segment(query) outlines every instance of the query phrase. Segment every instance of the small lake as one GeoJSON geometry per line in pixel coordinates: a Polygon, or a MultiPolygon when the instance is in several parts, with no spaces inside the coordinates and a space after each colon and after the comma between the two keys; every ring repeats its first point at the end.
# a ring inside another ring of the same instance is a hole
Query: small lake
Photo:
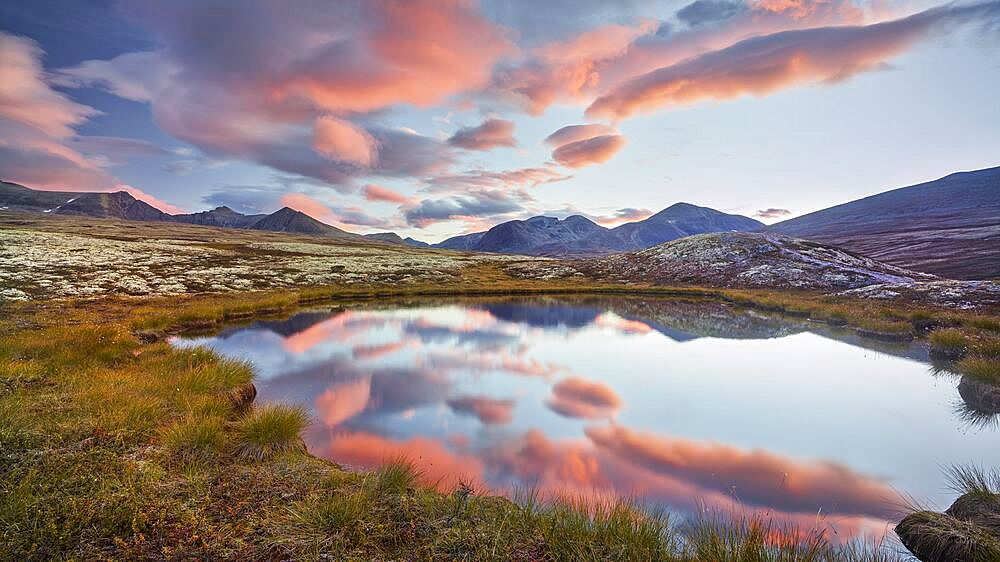
{"type": "Polygon", "coordinates": [[[686,514],[703,508],[765,514],[808,528],[823,526],[842,538],[883,532],[907,495],[935,508],[946,508],[955,495],[947,490],[941,468],[958,462],[1000,466],[1000,434],[993,418],[974,410],[974,397],[959,394],[960,377],[933,368],[922,345],[879,343],[824,324],[739,309],[719,303],[654,299],[597,297],[426,301],[307,310],[281,321],[259,321],[209,337],[174,339],[176,345],[205,345],[229,357],[250,360],[257,370],[258,402],[295,402],[308,408],[316,420],[304,436],[311,453],[351,467],[369,467],[405,456],[430,479],[446,489],[461,480],[497,492],[532,487],[541,491],[630,496],[686,514]]]}

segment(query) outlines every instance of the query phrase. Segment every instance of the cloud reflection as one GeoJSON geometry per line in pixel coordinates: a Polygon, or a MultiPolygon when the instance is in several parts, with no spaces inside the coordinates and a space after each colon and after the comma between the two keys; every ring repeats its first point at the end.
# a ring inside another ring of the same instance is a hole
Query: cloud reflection
{"type": "Polygon", "coordinates": [[[827,514],[842,538],[883,529],[900,497],[887,483],[843,465],[671,434],[662,428],[619,423],[626,402],[616,389],[579,362],[559,363],[558,345],[542,346],[537,338],[555,336],[553,343],[582,335],[612,337],[651,333],[674,334],[674,325],[694,333],[725,333],[737,338],[787,333],[788,327],[721,307],[681,303],[607,303],[591,300],[582,305],[500,302],[466,308],[442,307],[415,314],[413,310],[341,312],[331,317],[297,316],[281,326],[254,325],[285,337],[252,344],[277,347],[279,372],[267,378],[261,395],[311,404],[319,423],[305,435],[312,453],[350,466],[369,467],[401,457],[409,458],[424,474],[425,480],[446,489],[461,481],[502,493],[529,485],[544,493],[571,493],[595,496],[630,495],[688,513],[705,509],[756,514],[808,528],[817,525],[817,513],[827,514]]]}
{"type": "Polygon", "coordinates": [[[607,385],[578,378],[567,378],[556,384],[552,389],[552,395],[548,403],[549,408],[561,415],[568,417],[592,419],[607,418],[613,416],[622,405],[622,401],[614,391],[607,385]]]}

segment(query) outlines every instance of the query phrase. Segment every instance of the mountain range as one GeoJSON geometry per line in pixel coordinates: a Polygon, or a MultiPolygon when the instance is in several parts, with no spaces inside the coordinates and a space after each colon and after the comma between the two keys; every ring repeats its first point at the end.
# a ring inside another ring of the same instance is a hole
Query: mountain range
{"type": "MultiPolygon", "coordinates": [[[[73,215],[130,220],[172,222],[224,228],[237,228],[266,231],[294,233],[344,240],[407,244],[411,244],[394,233],[363,235],[351,233],[319,221],[300,211],[284,207],[270,214],[241,214],[224,205],[211,210],[187,214],[168,214],[134,197],[126,191],[110,192],[67,192],[34,190],[18,184],[0,181],[0,210],[30,211],[59,215],[73,215]]],[[[410,239],[415,246],[426,244],[410,239]]]]}
{"type": "Polygon", "coordinates": [[[696,234],[735,231],[755,231],[765,227],[761,222],[744,216],[727,214],[710,208],[697,206],[687,203],[677,203],[643,220],[623,224],[614,228],[606,228],[580,215],[573,215],[561,220],[554,217],[542,216],[502,223],[486,231],[449,238],[435,246],[442,248],[475,251],[547,256],[572,257],[592,256],[644,249],[661,243],[696,234]]]}
{"type": "Polygon", "coordinates": [[[336,239],[459,250],[557,257],[593,257],[640,250],[696,234],[727,232],[756,232],[790,236],[830,244],[900,267],[960,279],[983,279],[1000,277],[1000,167],[955,173],[933,181],[895,189],[767,226],[753,219],[687,203],[676,203],[645,219],[608,228],[578,214],[561,219],[547,216],[504,222],[486,231],[452,237],[434,246],[390,232],[357,235],[324,223],[287,206],[271,214],[242,214],[224,206],[197,213],[169,215],[125,192],[95,193],[40,191],[9,182],[0,182],[0,209],[148,221],[164,221],[219,227],[297,233],[336,239]]]}

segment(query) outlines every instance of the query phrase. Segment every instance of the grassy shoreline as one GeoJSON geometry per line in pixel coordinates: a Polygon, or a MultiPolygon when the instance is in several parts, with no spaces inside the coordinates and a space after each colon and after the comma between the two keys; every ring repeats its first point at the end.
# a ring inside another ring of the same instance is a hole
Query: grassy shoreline
{"type": "Polygon", "coordinates": [[[583,505],[572,500],[515,502],[461,488],[445,494],[422,486],[410,468],[398,463],[373,472],[349,472],[305,452],[297,436],[305,420],[293,409],[246,407],[246,389],[254,374],[248,366],[202,350],[179,350],[161,341],[162,334],[190,330],[213,330],[226,321],[287,314],[303,305],[389,298],[531,295],[614,294],[713,299],[874,332],[934,338],[935,329],[956,331],[942,338],[964,356],[993,366],[1000,323],[995,316],[949,310],[882,306],[813,294],[673,287],[627,287],[586,283],[513,280],[490,267],[467,272],[469,283],[441,286],[333,287],[240,294],[38,302],[0,306],[0,544],[6,545],[0,559],[188,558],[313,559],[330,552],[337,559],[511,559],[534,560],[607,559],[690,560],[894,560],[891,552],[845,551],[827,544],[824,537],[804,535],[800,544],[774,543],[769,521],[712,521],[683,525],[639,509],[625,500],[583,505]]]}

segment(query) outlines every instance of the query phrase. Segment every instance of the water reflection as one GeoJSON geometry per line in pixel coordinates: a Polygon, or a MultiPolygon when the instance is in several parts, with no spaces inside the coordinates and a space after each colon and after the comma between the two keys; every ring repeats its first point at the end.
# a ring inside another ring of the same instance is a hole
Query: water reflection
{"type": "Polygon", "coordinates": [[[631,495],[685,512],[705,508],[757,511],[806,527],[830,525],[840,537],[883,531],[906,493],[940,506],[949,499],[940,486],[940,466],[956,462],[1000,463],[992,429],[970,430],[953,408],[959,396],[982,411],[976,390],[952,377],[930,377],[925,348],[861,340],[847,330],[741,310],[719,303],[637,299],[590,298],[452,302],[306,312],[281,322],[260,322],[178,345],[208,344],[225,354],[251,360],[260,372],[258,401],[295,401],[311,407],[317,420],[306,436],[311,452],[347,465],[370,466],[402,456],[415,460],[429,480],[447,488],[461,481],[498,491],[530,485],[544,491],[631,495]]]}

